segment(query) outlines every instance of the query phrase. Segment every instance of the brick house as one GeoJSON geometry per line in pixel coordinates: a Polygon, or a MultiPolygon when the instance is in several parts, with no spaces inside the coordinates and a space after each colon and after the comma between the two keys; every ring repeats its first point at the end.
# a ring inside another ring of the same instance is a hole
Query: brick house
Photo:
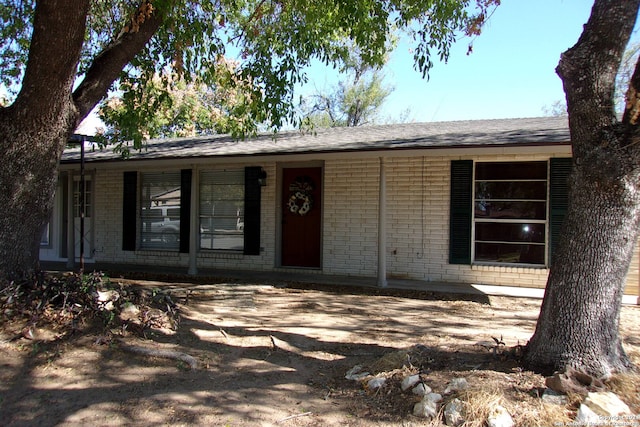
{"type": "MultiPolygon", "coordinates": [[[[381,287],[389,280],[404,279],[419,281],[427,290],[430,283],[473,283],[544,288],[554,244],[566,206],[566,176],[571,166],[571,149],[566,118],[537,118],[387,125],[323,130],[306,134],[294,131],[237,141],[225,136],[155,140],[125,160],[111,150],[85,150],[85,229],[84,256],[88,264],[175,267],[191,274],[218,269],[348,276],[375,279],[381,287]]],[[[42,239],[41,260],[68,262],[79,256],[80,178],[80,149],[71,149],[63,154],[54,212],[42,239]]],[[[628,276],[626,294],[638,296],[639,260],[637,252],[628,276]]]]}

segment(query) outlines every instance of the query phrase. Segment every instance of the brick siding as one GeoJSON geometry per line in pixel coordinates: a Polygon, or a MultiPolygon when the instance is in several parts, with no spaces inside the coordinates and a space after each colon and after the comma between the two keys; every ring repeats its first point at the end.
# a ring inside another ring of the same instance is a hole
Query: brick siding
{"type": "MultiPolygon", "coordinates": [[[[430,156],[426,157],[393,157],[385,160],[387,187],[387,245],[386,254],[388,278],[408,279],[438,282],[473,283],[544,288],[549,270],[542,268],[534,268],[470,265],[449,265],[448,259],[450,162],[461,157],[430,156]]],[[[376,158],[348,158],[325,160],[324,165],[322,260],[323,267],[319,274],[376,277],[378,269],[378,205],[380,160],[376,158]]],[[[99,169],[95,171],[94,238],[95,258],[96,262],[169,266],[188,268],[189,254],[161,251],[122,251],[122,211],[123,169],[99,169]]],[[[197,257],[198,269],[218,268],[266,271],[275,269],[289,271],[277,267],[279,201],[278,165],[274,162],[250,162],[229,167],[260,166],[267,172],[267,185],[262,188],[261,223],[261,254],[256,256],[208,251],[201,251],[197,257]]],[[[502,161],[547,160],[549,155],[492,155],[464,157],[475,161],[502,161]]],[[[640,258],[636,250],[628,276],[626,293],[637,295],[640,276],[640,258]]],[[[221,166],[199,166],[200,170],[214,169],[221,166]]]]}

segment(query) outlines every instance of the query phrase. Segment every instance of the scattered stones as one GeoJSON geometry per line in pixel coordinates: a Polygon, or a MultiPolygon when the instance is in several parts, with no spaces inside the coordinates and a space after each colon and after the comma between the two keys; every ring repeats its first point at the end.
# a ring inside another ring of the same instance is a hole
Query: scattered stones
{"type": "Polygon", "coordinates": [[[116,301],[119,299],[120,295],[116,290],[108,290],[106,291],[97,291],[98,297],[97,299],[99,303],[100,302],[104,303],[110,301],[116,301]]]}
{"type": "Polygon", "coordinates": [[[122,308],[121,312],[120,312],[119,316],[122,321],[131,321],[138,320],[139,314],[140,314],[140,310],[137,305],[130,303],[126,303],[122,308]]]}
{"type": "Polygon", "coordinates": [[[464,415],[464,404],[460,399],[455,398],[445,405],[444,413],[445,423],[448,426],[457,427],[461,425],[465,422],[464,415]]]}
{"type": "Polygon", "coordinates": [[[589,391],[594,391],[603,389],[604,385],[601,380],[583,372],[582,372],[569,367],[563,372],[557,372],[552,376],[546,378],[545,382],[547,387],[558,393],[563,394],[572,393],[585,395],[589,391]]]}
{"type": "Polygon", "coordinates": [[[568,398],[566,395],[560,394],[556,392],[551,389],[547,388],[543,393],[541,397],[542,401],[546,403],[557,405],[564,405],[568,404],[568,398]]]}
{"type": "Polygon", "coordinates": [[[444,391],[444,394],[449,394],[454,392],[464,390],[468,388],[468,383],[466,379],[464,378],[453,378],[449,383],[444,391]]]}
{"type": "Polygon", "coordinates": [[[361,365],[356,365],[348,371],[345,375],[345,378],[348,380],[359,381],[365,378],[371,374],[368,372],[361,372],[363,368],[361,365]]]}
{"type": "Polygon", "coordinates": [[[437,404],[425,396],[422,400],[414,405],[413,411],[413,415],[423,418],[432,419],[436,417],[438,413],[437,404]]]}
{"type": "Polygon", "coordinates": [[[589,408],[594,413],[602,417],[608,417],[620,415],[631,415],[632,413],[629,408],[616,394],[609,392],[590,392],[581,405],[589,408]]]}
{"type": "Polygon", "coordinates": [[[442,395],[438,393],[427,393],[424,398],[433,401],[434,403],[438,403],[442,401],[442,395]]]}
{"type": "Polygon", "coordinates": [[[612,419],[619,416],[632,415],[630,409],[616,394],[609,392],[590,392],[587,396],[579,408],[574,422],[578,425],[603,425],[603,420],[612,419]]]}
{"type": "Polygon", "coordinates": [[[600,417],[587,406],[583,404],[581,404],[577,412],[576,417],[574,421],[577,425],[585,425],[596,424],[600,421],[600,417]]]}
{"type": "Polygon", "coordinates": [[[404,378],[401,384],[401,388],[403,392],[415,386],[420,380],[420,375],[416,374],[417,375],[411,375],[404,378]]]}
{"type": "Polygon", "coordinates": [[[496,405],[495,407],[491,409],[490,413],[487,419],[487,427],[513,427],[514,423],[512,417],[506,409],[500,405],[496,405]]]}
{"type": "Polygon", "coordinates": [[[384,386],[386,382],[386,378],[384,377],[374,377],[367,382],[367,388],[370,390],[375,390],[380,388],[384,386]]]}
{"type": "Polygon", "coordinates": [[[419,396],[424,396],[428,394],[432,391],[430,387],[427,385],[423,383],[419,383],[412,389],[412,393],[419,396]]]}

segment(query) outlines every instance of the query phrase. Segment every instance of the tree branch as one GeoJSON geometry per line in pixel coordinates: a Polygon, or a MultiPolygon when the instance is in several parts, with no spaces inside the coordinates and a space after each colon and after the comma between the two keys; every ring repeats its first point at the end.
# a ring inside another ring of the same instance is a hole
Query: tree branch
{"type": "Polygon", "coordinates": [[[591,15],[577,44],[563,54],[556,70],[562,80],[567,99],[567,107],[571,123],[580,124],[572,127],[572,140],[592,140],[603,126],[609,126],[616,122],[614,103],[615,80],[623,54],[633,29],[638,12],[640,1],[595,0],[591,15]],[[574,135],[574,131],[579,132],[580,138],[574,135]]]}
{"type": "Polygon", "coordinates": [[[66,1],[52,0],[38,1],[35,10],[33,32],[29,52],[28,61],[20,92],[16,100],[16,105],[24,104],[26,108],[30,108],[32,102],[36,102],[40,105],[49,105],[53,108],[69,100],[84,39],[86,25],[85,21],[89,8],[90,0],[84,0],[70,3],[66,1]],[[41,76],[52,76],[45,79],[41,76]],[[51,40],[57,41],[52,44],[51,40]]]}
{"type": "Polygon", "coordinates": [[[124,67],[134,59],[136,55],[140,52],[161,26],[163,18],[157,9],[153,7],[150,0],[143,0],[141,4],[116,39],[97,56],[87,71],[83,80],[72,95],[80,114],[80,120],[85,117],[106,95],[113,82],[117,79],[124,67]]]}

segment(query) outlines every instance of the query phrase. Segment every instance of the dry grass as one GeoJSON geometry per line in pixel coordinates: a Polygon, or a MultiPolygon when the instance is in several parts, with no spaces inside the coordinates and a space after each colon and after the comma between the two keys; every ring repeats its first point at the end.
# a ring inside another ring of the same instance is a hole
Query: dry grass
{"type": "Polygon", "coordinates": [[[634,414],[640,414],[640,372],[631,372],[614,375],[607,383],[607,385],[613,393],[617,394],[630,408],[634,414]]]}
{"type": "MultiPolygon", "coordinates": [[[[567,424],[571,422],[575,413],[570,409],[575,403],[571,400],[568,406],[545,403],[536,397],[516,399],[500,388],[492,389],[471,389],[460,393],[458,397],[464,404],[466,421],[463,427],[484,427],[488,418],[498,406],[505,408],[513,418],[515,425],[530,427],[548,427],[558,423],[567,424]]],[[[576,397],[574,401],[580,398],[576,397]]]]}

